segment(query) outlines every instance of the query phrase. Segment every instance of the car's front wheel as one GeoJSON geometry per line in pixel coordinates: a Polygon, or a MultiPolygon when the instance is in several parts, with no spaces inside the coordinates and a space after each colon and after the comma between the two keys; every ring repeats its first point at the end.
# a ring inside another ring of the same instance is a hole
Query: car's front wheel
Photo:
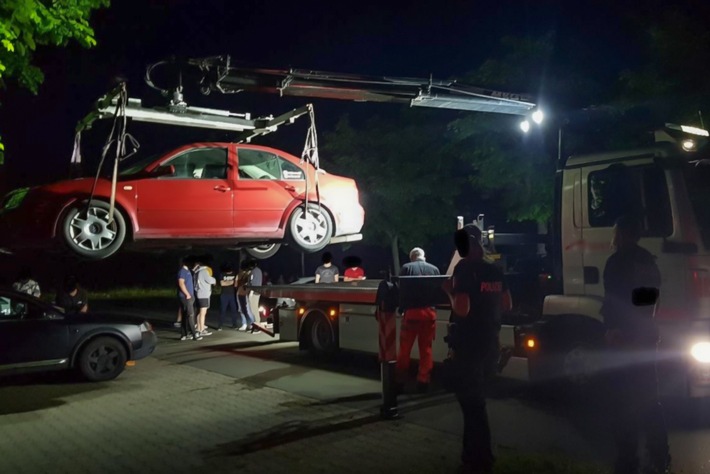
{"type": "Polygon", "coordinates": [[[260,260],[267,259],[273,256],[277,253],[281,246],[281,244],[273,243],[271,244],[265,244],[251,247],[247,247],[244,249],[247,254],[256,259],[260,260]]]}
{"type": "Polygon", "coordinates": [[[96,260],[106,258],[118,251],[126,238],[126,221],[120,209],[114,209],[113,219],[109,222],[109,204],[103,201],[92,200],[88,206],[86,202],[78,203],[65,214],[62,223],[62,237],[69,250],[83,257],[96,260]]]}
{"type": "Polygon", "coordinates": [[[333,222],[328,212],[324,207],[313,204],[309,204],[306,213],[303,205],[298,206],[293,212],[289,221],[289,234],[290,240],[298,250],[310,253],[316,252],[321,250],[329,244],[333,233],[333,222]]]}
{"type": "Polygon", "coordinates": [[[79,370],[84,377],[91,381],[106,381],[114,379],[120,375],[124,370],[127,359],[126,351],[121,342],[115,338],[111,337],[100,337],[91,341],[84,347],[79,356],[78,365],[79,370]]]}

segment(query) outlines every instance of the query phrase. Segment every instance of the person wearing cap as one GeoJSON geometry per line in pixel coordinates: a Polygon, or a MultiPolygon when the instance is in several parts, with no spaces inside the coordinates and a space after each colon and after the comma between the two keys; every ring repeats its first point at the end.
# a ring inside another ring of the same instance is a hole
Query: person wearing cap
{"type": "MultiPolygon", "coordinates": [[[[432,344],[435,336],[436,318],[436,308],[429,307],[400,307],[403,317],[400,329],[400,345],[397,360],[397,376],[400,392],[405,383],[411,360],[411,352],[415,339],[418,339],[419,352],[420,358],[417,379],[417,390],[425,393],[428,389],[433,365],[432,344]]],[[[400,276],[431,276],[440,275],[439,269],[426,261],[424,250],[416,246],[409,253],[410,262],[404,264],[400,270],[400,276]]]]}
{"type": "Polygon", "coordinates": [[[501,270],[494,265],[485,261],[480,229],[474,225],[468,225],[456,231],[454,241],[461,259],[454,268],[452,277],[444,282],[442,288],[449,296],[452,308],[449,333],[447,340],[456,383],[453,389],[462,411],[464,424],[462,458],[462,472],[492,472],[494,461],[490,431],[485,402],[486,381],[495,371],[499,353],[498,342],[501,312],[512,309],[512,301],[501,270]]]}

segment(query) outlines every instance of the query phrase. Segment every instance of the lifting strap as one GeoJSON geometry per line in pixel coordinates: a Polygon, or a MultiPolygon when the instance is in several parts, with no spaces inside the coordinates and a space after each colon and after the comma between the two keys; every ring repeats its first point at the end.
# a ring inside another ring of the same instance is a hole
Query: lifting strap
{"type": "MultiPolygon", "coordinates": [[[[113,222],[119,162],[131,156],[137,152],[140,146],[136,139],[126,132],[127,123],[126,106],[128,97],[125,83],[121,83],[118,87],[116,107],[112,127],[106,142],[102,149],[101,158],[96,173],[90,196],[87,205],[87,213],[94,195],[97,183],[107,155],[109,150],[115,142],[115,153],[111,183],[111,189],[109,211],[109,224],[113,222]],[[126,145],[128,141],[133,149],[128,154],[126,151],[126,145]]],[[[75,149],[76,155],[80,157],[80,153],[75,149]]]]}
{"type": "MultiPolygon", "coordinates": [[[[301,157],[301,163],[306,162],[312,164],[315,169],[315,187],[317,202],[320,210],[319,174],[319,162],[318,145],[317,134],[314,115],[314,109],[312,104],[307,104],[310,121],[310,125],[307,133],[303,151],[301,157]]],[[[308,210],[309,188],[308,174],[306,171],[306,183],[304,207],[304,218],[308,219],[308,210]]]]}

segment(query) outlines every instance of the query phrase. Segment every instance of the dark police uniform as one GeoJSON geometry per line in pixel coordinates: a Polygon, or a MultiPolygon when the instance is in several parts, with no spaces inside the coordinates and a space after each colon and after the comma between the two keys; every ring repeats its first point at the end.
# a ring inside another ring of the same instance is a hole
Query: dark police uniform
{"type": "Polygon", "coordinates": [[[639,461],[637,451],[640,431],[645,431],[650,472],[665,473],[670,461],[667,433],[658,394],[655,353],[659,335],[653,319],[654,306],[634,306],[632,302],[632,290],[639,287],[660,288],[661,278],[654,256],[640,246],[635,244],[619,249],[609,257],[604,269],[604,282],[605,294],[602,312],[606,329],[617,333],[618,337],[612,348],[623,359],[614,365],[619,367],[610,376],[610,414],[613,421],[618,453],[615,465],[615,473],[633,473],[638,471],[639,461]]]}
{"type": "Polygon", "coordinates": [[[469,296],[470,308],[467,317],[459,317],[452,313],[450,332],[448,342],[453,354],[452,361],[457,378],[455,392],[464,417],[464,428],[462,461],[465,466],[485,472],[492,470],[494,459],[492,451],[490,430],[485,403],[485,381],[494,371],[498,356],[498,339],[503,293],[508,290],[502,272],[494,265],[484,261],[463,259],[455,267],[453,273],[454,284],[453,293],[465,293],[469,296]]]}

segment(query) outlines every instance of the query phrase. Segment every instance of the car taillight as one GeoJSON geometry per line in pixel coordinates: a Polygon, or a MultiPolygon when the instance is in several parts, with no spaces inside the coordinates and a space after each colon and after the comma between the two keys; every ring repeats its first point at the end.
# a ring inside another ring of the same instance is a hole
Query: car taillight
{"type": "Polygon", "coordinates": [[[690,283],[692,295],[697,298],[704,297],[710,297],[710,276],[707,269],[690,269],[691,275],[690,283]]]}

